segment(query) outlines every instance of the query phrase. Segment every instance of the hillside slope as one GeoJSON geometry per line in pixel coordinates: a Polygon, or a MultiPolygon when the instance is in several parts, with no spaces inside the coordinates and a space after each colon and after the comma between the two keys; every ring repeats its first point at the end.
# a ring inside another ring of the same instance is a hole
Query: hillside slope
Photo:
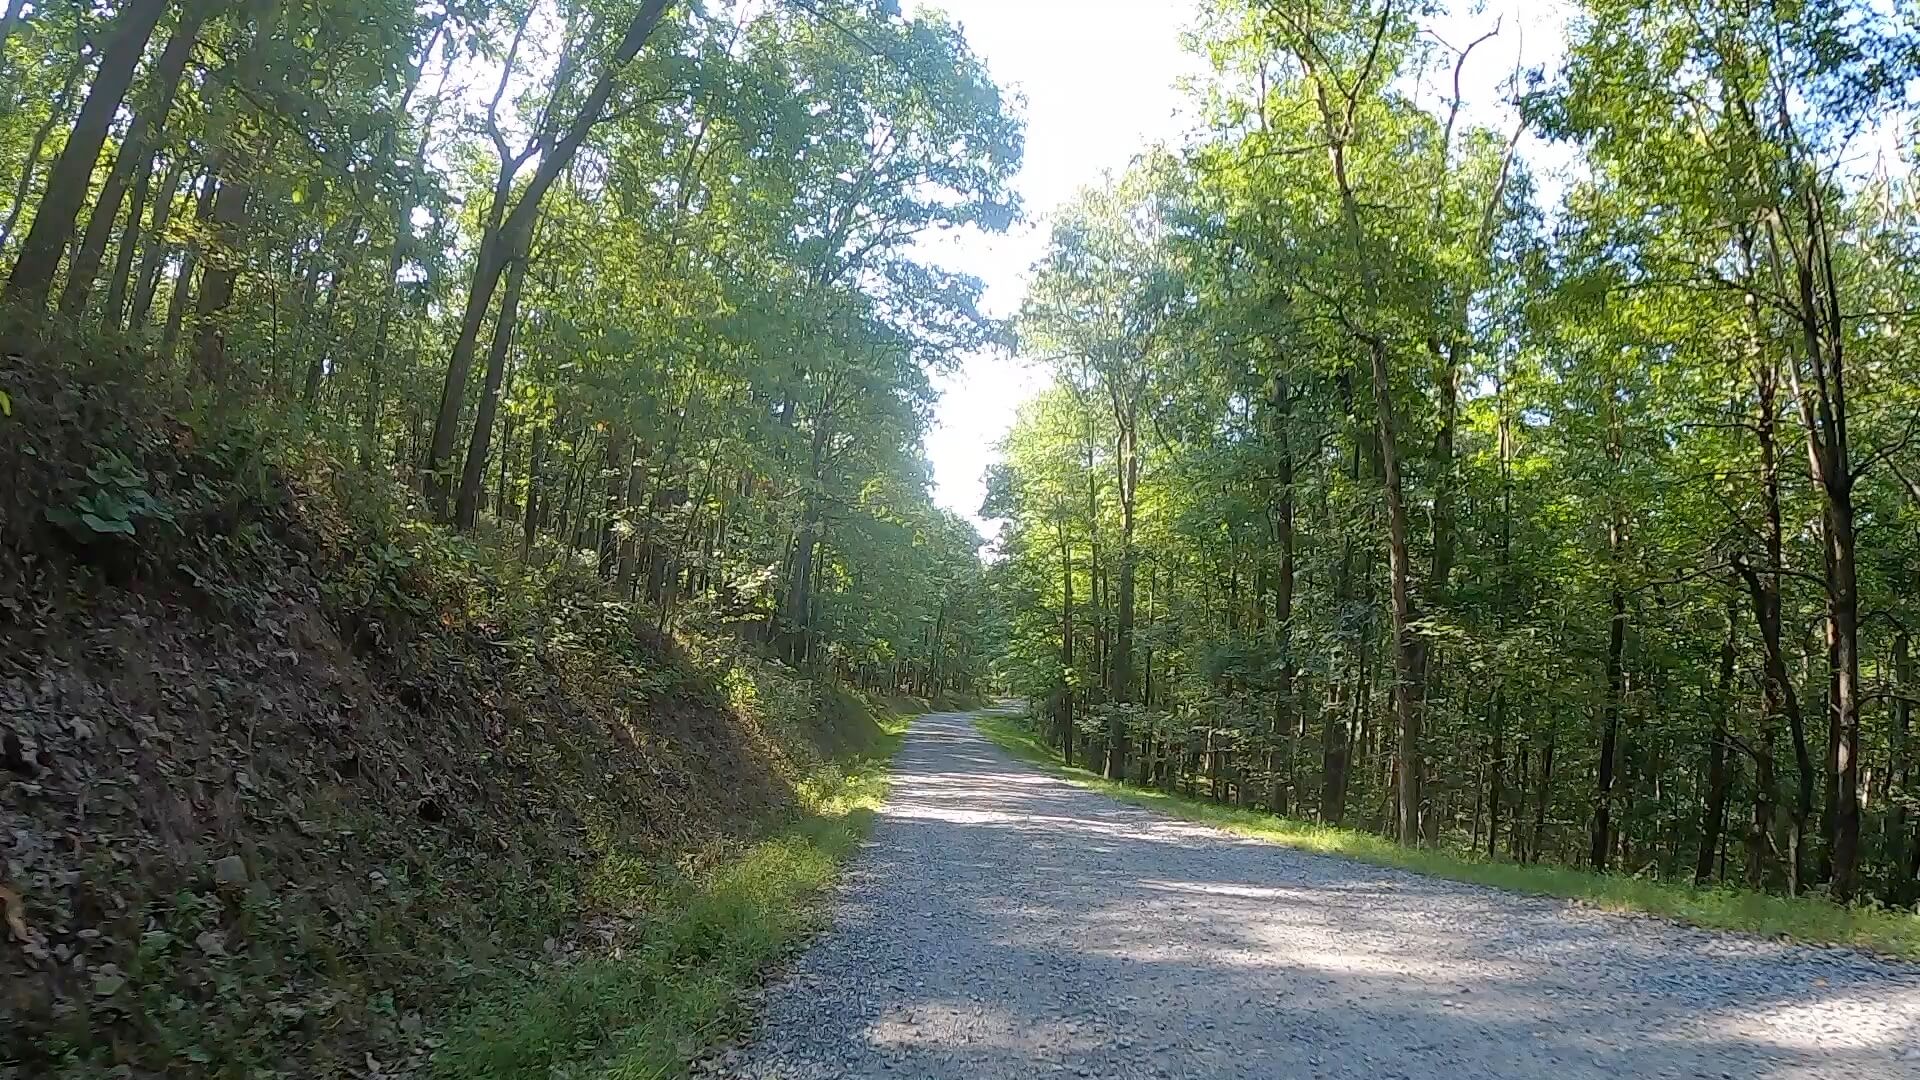
{"type": "Polygon", "coordinates": [[[605,599],[592,572],[560,557],[532,569],[409,519],[397,493],[300,442],[152,388],[134,356],[94,356],[76,367],[70,349],[15,335],[0,345],[11,408],[0,443],[0,898],[0,1075],[381,1075],[426,1064],[447,1011],[466,994],[581,950],[604,952],[645,929],[652,898],[795,811],[797,784],[828,760],[870,749],[881,733],[872,708],[759,657],[723,634],[657,637],[650,616],[605,599]]]}

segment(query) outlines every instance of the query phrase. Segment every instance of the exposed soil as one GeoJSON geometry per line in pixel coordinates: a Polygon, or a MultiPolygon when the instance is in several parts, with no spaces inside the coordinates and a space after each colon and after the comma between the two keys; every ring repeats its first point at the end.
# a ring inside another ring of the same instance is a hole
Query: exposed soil
{"type": "MultiPolygon", "coordinates": [[[[0,1075],[389,1075],[424,1063],[436,1017],[461,991],[542,962],[600,908],[601,867],[672,861],[748,835],[792,805],[791,780],[811,749],[726,705],[709,658],[692,658],[595,596],[593,582],[556,577],[542,595],[509,599],[480,565],[443,557],[357,487],[356,475],[323,459],[277,462],[241,428],[215,443],[169,415],[134,371],[66,368],[19,342],[2,343],[15,418],[0,449],[0,1029],[0,1075]],[[121,478],[153,507],[132,536],[100,535],[53,519],[121,478]]],[[[799,732],[823,746],[858,740],[871,723],[863,712],[841,730],[799,732]]]]}

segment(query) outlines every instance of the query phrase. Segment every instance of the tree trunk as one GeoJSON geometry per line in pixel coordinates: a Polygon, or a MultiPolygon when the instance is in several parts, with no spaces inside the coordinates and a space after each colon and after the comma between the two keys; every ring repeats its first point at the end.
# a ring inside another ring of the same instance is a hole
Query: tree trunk
{"type": "MultiPolygon", "coordinates": [[[[453,450],[480,329],[513,251],[530,237],[545,194],[566,170],[594,127],[602,121],[620,74],[651,35],[674,0],[643,0],[613,53],[609,56],[567,129],[540,160],[536,173],[505,216],[501,228],[481,242],[456,341],[452,350],[423,473],[429,503],[444,515],[445,487],[439,476],[453,450]]],[[[511,190],[511,175],[506,176],[508,183],[496,188],[496,209],[511,190]]]]}
{"type": "Polygon", "coordinates": [[[1514,816],[1509,829],[1508,850],[1509,858],[1516,863],[1524,863],[1526,859],[1526,847],[1524,827],[1527,805],[1527,781],[1530,770],[1531,743],[1522,741],[1516,771],[1517,796],[1514,816]]]}
{"type": "MultiPolygon", "coordinates": [[[[211,222],[215,233],[214,242],[205,252],[207,265],[201,279],[196,314],[195,358],[200,378],[209,385],[221,386],[227,378],[225,313],[231,302],[245,254],[243,250],[251,191],[250,185],[236,175],[228,175],[220,184],[213,204],[211,222]]],[[[226,172],[235,165],[230,156],[219,172],[226,172]]]]}
{"type": "Polygon", "coordinates": [[[35,130],[4,223],[0,223],[0,245],[13,239],[15,228],[32,190],[34,176],[37,171],[48,140],[54,128],[66,117],[74,89],[85,69],[84,56],[76,49],[74,58],[67,70],[61,90],[54,98],[46,118],[35,130]]]}
{"type": "Polygon", "coordinates": [[[1075,744],[1074,683],[1074,603],[1071,548],[1069,544],[1063,515],[1058,527],[1059,545],[1062,562],[1062,583],[1063,613],[1060,654],[1061,672],[1060,686],[1061,698],[1058,720],[1060,726],[1063,761],[1068,765],[1073,765],[1075,744]]]}
{"type": "MultiPolygon", "coordinates": [[[[1624,693],[1624,641],[1626,621],[1625,596],[1616,581],[1610,592],[1610,615],[1606,667],[1607,690],[1604,706],[1590,853],[1590,866],[1597,871],[1605,871],[1608,867],[1612,847],[1611,810],[1618,740],[1624,693]]],[[[1617,550],[1619,524],[1616,520],[1612,529],[1617,550]]]]}
{"type": "MultiPolygon", "coordinates": [[[[141,259],[131,305],[126,314],[126,329],[137,332],[145,328],[163,269],[175,246],[165,236],[174,214],[181,179],[185,176],[186,156],[184,152],[169,174],[173,186],[170,190],[165,186],[154,204],[153,219],[141,259]]],[[[193,186],[190,181],[185,192],[189,198],[193,198],[193,186]]]]}
{"type": "MultiPolygon", "coordinates": [[[[1276,466],[1273,513],[1273,531],[1278,563],[1274,585],[1275,631],[1277,653],[1275,735],[1292,728],[1297,674],[1292,651],[1292,626],[1296,587],[1295,548],[1296,538],[1294,461],[1291,448],[1292,392],[1289,379],[1284,372],[1275,375],[1272,391],[1276,466]]],[[[1277,775],[1269,777],[1271,807],[1277,812],[1285,812],[1282,786],[1277,775]]],[[[1289,754],[1289,775],[1293,770],[1299,740],[1297,734],[1289,754]]],[[[1327,782],[1323,766],[1322,803],[1327,782]]],[[[1326,739],[1323,734],[1322,758],[1325,762],[1326,739]]]]}
{"type": "Polygon", "coordinates": [[[804,652],[812,605],[814,550],[823,529],[821,507],[817,489],[824,474],[825,453],[831,430],[827,417],[816,418],[811,450],[809,474],[812,481],[805,496],[803,515],[794,539],[785,604],[778,631],[784,655],[795,664],[804,652]]]}
{"type": "Polygon", "coordinates": [[[1546,817],[1551,800],[1555,739],[1550,731],[1542,752],[1540,778],[1536,800],[1532,839],[1528,856],[1530,862],[1538,863],[1544,850],[1546,817]]]}
{"type": "MultiPolygon", "coordinates": [[[[1791,383],[1805,434],[1809,475],[1821,497],[1826,548],[1826,588],[1829,618],[1831,770],[1836,779],[1827,850],[1832,858],[1832,897],[1849,903],[1858,888],[1860,664],[1855,506],[1852,493],[1856,477],[1850,448],[1845,343],[1848,332],[1841,307],[1824,186],[1805,179],[1804,161],[1794,161],[1791,207],[1776,206],[1767,219],[1769,253],[1775,281],[1793,280],[1797,288],[1791,313],[1799,331],[1799,352],[1791,383]],[[1796,217],[1802,236],[1785,236],[1789,216],[1796,217]],[[1784,265],[1783,250],[1791,253],[1791,267],[1784,265]]],[[[1791,130],[1784,93],[1779,102],[1782,130],[1791,130]]]]}
{"type": "Polygon", "coordinates": [[[1859,839],[1861,820],[1859,642],[1854,511],[1849,491],[1828,492],[1828,528],[1835,561],[1830,586],[1834,632],[1833,666],[1837,672],[1834,698],[1830,706],[1834,715],[1835,771],[1838,777],[1836,813],[1830,846],[1833,860],[1833,896],[1839,902],[1850,902],[1858,889],[1859,839]]]}
{"type": "Polygon", "coordinates": [[[1129,733],[1125,706],[1133,701],[1133,644],[1135,624],[1135,593],[1137,556],[1134,545],[1136,500],[1140,471],[1135,412],[1129,407],[1124,417],[1116,416],[1121,426],[1120,451],[1116,465],[1119,474],[1122,528],[1116,608],[1116,632],[1112,658],[1112,682],[1111,699],[1116,707],[1111,711],[1106,751],[1106,778],[1115,781],[1124,781],[1129,750],[1129,733]]]}
{"type": "MultiPolygon", "coordinates": [[[[496,519],[503,523],[509,520],[510,501],[511,467],[516,449],[514,441],[517,431],[515,415],[510,412],[503,419],[494,498],[494,512],[496,519]]],[[[508,388],[507,394],[511,393],[511,383],[504,383],[508,388]]]]}
{"type": "Polygon", "coordinates": [[[152,229],[147,238],[150,245],[157,246],[163,243],[161,236],[184,174],[184,155],[176,155],[164,174],[158,192],[154,192],[151,185],[153,166],[151,159],[143,163],[134,187],[133,198],[109,279],[108,293],[103,322],[111,329],[124,328],[134,266],[143,236],[142,221],[150,205],[152,209],[152,229]]]}
{"type": "Polygon", "coordinates": [[[1728,627],[1721,650],[1717,701],[1714,710],[1714,726],[1710,741],[1706,771],[1707,795],[1702,817],[1701,836],[1695,864],[1694,880],[1697,885],[1706,885],[1713,877],[1715,860],[1726,818],[1729,784],[1728,766],[1729,732],[1729,715],[1732,705],[1737,636],[1737,609],[1730,599],[1727,614],[1728,627]]]}
{"type": "Polygon", "coordinates": [[[4,11],[0,13],[0,72],[4,72],[6,65],[6,44],[14,31],[23,21],[27,0],[7,0],[4,11]]]}
{"type": "MultiPolygon", "coordinates": [[[[327,290],[316,318],[318,337],[317,342],[311,334],[304,336],[301,348],[312,353],[301,396],[302,407],[311,416],[319,405],[321,391],[330,372],[335,366],[338,344],[337,319],[342,297],[349,292],[351,257],[335,259],[330,272],[327,290]]],[[[338,246],[356,246],[364,216],[356,212],[337,234],[338,246]]]]}
{"type": "Polygon", "coordinates": [[[528,259],[523,256],[515,259],[510,269],[499,309],[489,350],[485,379],[470,437],[456,505],[454,523],[456,529],[463,532],[473,529],[482,497],[483,480],[506,361],[517,319],[528,259]]]}
{"type": "Polygon", "coordinates": [[[1425,645],[1414,625],[1408,522],[1391,394],[1391,378],[1384,341],[1371,341],[1370,350],[1379,441],[1388,512],[1388,542],[1391,601],[1391,628],[1394,638],[1394,703],[1397,732],[1397,836],[1401,843],[1415,846],[1421,839],[1419,816],[1423,798],[1423,782],[1420,749],[1424,703],[1425,645]]]}
{"type": "MultiPolygon", "coordinates": [[[[61,312],[71,317],[82,313],[94,287],[129,181],[136,169],[149,172],[154,152],[158,149],[177,90],[207,12],[208,0],[190,0],[182,6],[179,19],[151,75],[150,99],[137,113],[108,173],[72,262],[58,305],[61,312]]],[[[128,231],[137,231],[140,199],[136,199],[128,231]]],[[[117,312],[108,313],[117,321],[117,312]]]]}
{"type": "Polygon", "coordinates": [[[616,427],[608,441],[605,464],[603,498],[604,516],[599,541],[598,574],[603,581],[611,581],[617,568],[620,520],[625,506],[626,481],[633,456],[630,435],[623,427],[616,427]]]}
{"type": "MultiPolygon", "coordinates": [[[[1760,353],[1756,340],[1754,357],[1757,398],[1755,431],[1761,464],[1760,476],[1764,518],[1763,537],[1765,564],[1755,569],[1745,558],[1736,558],[1733,565],[1747,585],[1763,647],[1763,727],[1784,718],[1790,730],[1797,773],[1796,797],[1793,808],[1789,866],[1789,891],[1797,894],[1806,882],[1805,837],[1813,806],[1814,771],[1803,714],[1783,647],[1781,580],[1784,547],[1778,460],[1775,438],[1778,369],[1770,358],[1760,353]]],[[[1750,326],[1757,317],[1757,304],[1750,297],[1748,303],[1750,326]]],[[[1772,783],[1771,761],[1767,768],[1767,782],[1772,783]]]]}
{"type": "MultiPolygon", "coordinates": [[[[180,271],[174,282],[170,295],[160,349],[161,355],[172,360],[183,328],[185,310],[191,298],[195,282],[195,275],[204,252],[204,243],[197,234],[182,261],[180,271]]],[[[203,233],[212,219],[220,184],[216,174],[209,172],[202,180],[201,190],[196,202],[196,219],[203,233]]]]}
{"type": "Polygon", "coordinates": [[[1505,730],[1507,722],[1507,705],[1504,685],[1497,685],[1492,696],[1492,740],[1488,769],[1488,824],[1486,852],[1489,859],[1496,857],[1502,806],[1505,795],[1503,786],[1505,763],[1505,730]]]}
{"type": "MultiPolygon", "coordinates": [[[[1767,888],[1768,868],[1772,861],[1773,843],[1772,835],[1774,814],[1773,732],[1765,721],[1771,717],[1763,717],[1761,734],[1753,754],[1755,761],[1755,787],[1746,845],[1746,879],[1749,888],[1757,891],[1767,888]]],[[[1790,890],[1797,875],[1790,860],[1789,865],[1790,890]]],[[[1797,851],[1792,854],[1796,860],[1799,855],[1797,851]]]]}
{"type": "Polygon", "coordinates": [[[521,559],[523,563],[529,561],[540,517],[540,495],[547,429],[545,422],[534,426],[530,448],[527,475],[527,489],[522,526],[521,559]]]}
{"type": "Polygon", "coordinates": [[[1899,907],[1912,903],[1914,896],[1916,859],[1920,859],[1920,832],[1915,831],[1906,801],[1912,794],[1915,778],[1912,735],[1912,712],[1916,693],[1920,693],[1916,680],[1910,633],[1902,629],[1895,637],[1892,659],[1893,688],[1892,693],[1893,726],[1891,731],[1893,804],[1889,828],[1892,835],[1888,902],[1899,907]]]}
{"type": "Polygon", "coordinates": [[[47,185],[8,281],[7,296],[17,303],[37,307],[46,305],[64,251],[73,235],[76,219],[91,188],[91,178],[110,127],[128,91],[145,48],[168,5],[167,0],[129,0],[112,24],[93,82],[62,151],[49,174],[47,185]]]}

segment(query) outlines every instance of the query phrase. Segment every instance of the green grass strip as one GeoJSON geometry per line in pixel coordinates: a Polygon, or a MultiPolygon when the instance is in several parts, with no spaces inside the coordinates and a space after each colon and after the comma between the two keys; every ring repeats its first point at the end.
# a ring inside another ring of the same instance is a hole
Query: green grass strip
{"type": "Polygon", "coordinates": [[[551,968],[538,977],[494,989],[474,1001],[454,1022],[433,1062],[437,1076],[571,1080],[590,1077],[648,1080],[685,1076],[689,1059],[739,1018],[738,1002],[764,971],[818,928],[823,914],[820,896],[870,827],[888,786],[887,765],[906,725],[891,721],[877,751],[849,765],[825,767],[799,786],[803,811],[799,818],[699,876],[680,875],[653,889],[646,909],[659,915],[623,953],[551,968]]]}
{"type": "Polygon", "coordinates": [[[1654,914],[1701,927],[1739,931],[1806,942],[1841,944],[1920,961],[1920,915],[1872,906],[1845,907],[1817,897],[1785,897],[1726,886],[1704,888],[1546,865],[1525,865],[1473,856],[1463,851],[1408,848],[1372,833],[1326,826],[1115,783],[1082,768],[1068,766],[1017,717],[983,716],[974,721],[981,732],[1002,748],[1079,785],[1132,804],[1234,833],[1307,851],[1519,892],[1578,900],[1604,910],[1654,914]]]}

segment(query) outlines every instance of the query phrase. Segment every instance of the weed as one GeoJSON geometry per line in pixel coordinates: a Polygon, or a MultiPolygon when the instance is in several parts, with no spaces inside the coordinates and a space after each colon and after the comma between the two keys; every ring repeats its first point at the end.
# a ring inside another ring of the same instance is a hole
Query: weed
{"type": "Polygon", "coordinates": [[[799,784],[801,809],[795,819],[751,845],[709,863],[683,862],[677,866],[608,865],[596,877],[598,899],[623,901],[627,914],[648,915],[614,954],[552,967],[533,979],[491,988],[468,1003],[433,1063],[437,1074],[450,1077],[533,1078],[599,1076],[626,1078],[682,1076],[689,1057],[738,1018],[738,999],[766,967],[801,941],[818,924],[818,896],[870,826],[886,788],[885,766],[905,726],[888,724],[876,752],[846,765],[822,765],[799,784]]]}

